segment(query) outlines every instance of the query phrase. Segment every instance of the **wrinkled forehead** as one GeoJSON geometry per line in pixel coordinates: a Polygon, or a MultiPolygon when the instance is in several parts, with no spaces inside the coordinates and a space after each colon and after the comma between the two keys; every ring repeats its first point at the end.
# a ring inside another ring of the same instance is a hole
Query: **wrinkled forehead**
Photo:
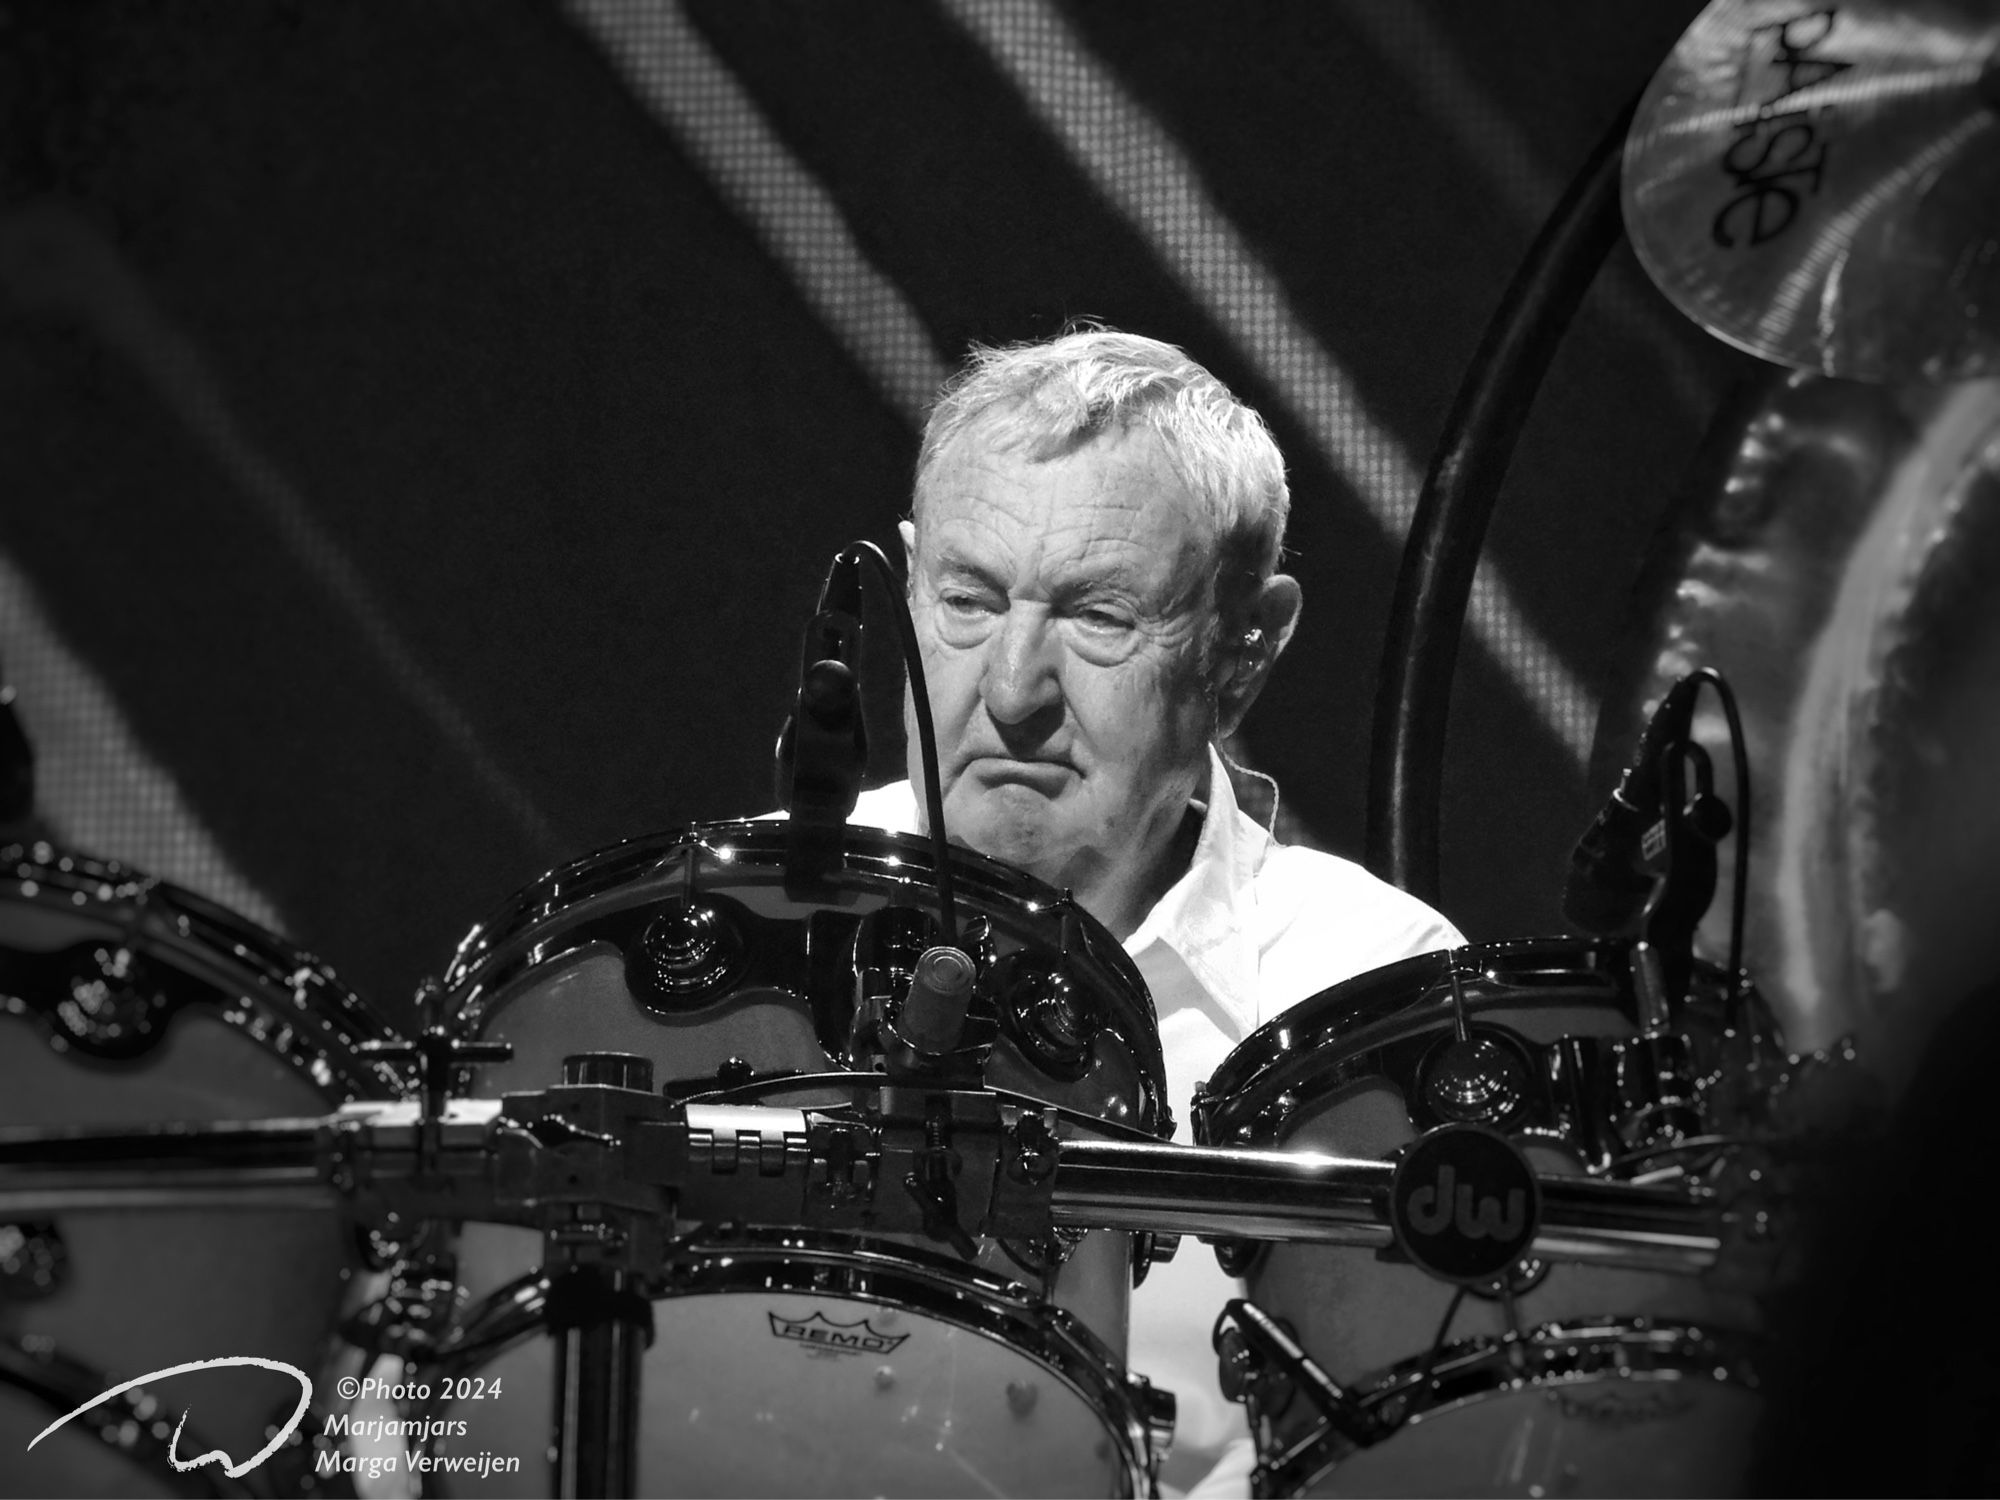
{"type": "Polygon", "coordinates": [[[1054,432],[1024,422],[1005,410],[985,413],[954,434],[931,454],[914,490],[912,517],[920,539],[925,535],[926,512],[936,506],[944,513],[937,518],[946,524],[968,506],[977,507],[986,485],[981,478],[1002,471],[1015,485],[1032,486],[1050,508],[1077,510],[1104,504],[1104,489],[1114,489],[1120,502],[1143,509],[1144,530],[1159,544],[1206,564],[1217,560],[1218,538],[1213,509],[1187,475],[1168,442],[1148,425],[1133,421],[1054,432]],[[1086,466],[1107,483],[1095,486],[1066,482],[1086,466]]]}

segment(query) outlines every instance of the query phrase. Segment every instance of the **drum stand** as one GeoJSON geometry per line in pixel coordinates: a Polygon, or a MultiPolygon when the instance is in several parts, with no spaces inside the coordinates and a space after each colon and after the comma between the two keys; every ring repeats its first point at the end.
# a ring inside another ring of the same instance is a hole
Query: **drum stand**
{"type": "MultiPolygon", "coordinates": [[[[651,1304],[676,1223],[730,1223],[867,1235],[981,1235],[1034,1241],[1065,1227],[1211,1235],[1220,1233],[1383,1248],[1393,1237],[1386,1209],[1398,1169],[1388,1162],[1285,1151],[1057,1136],[1049,1107],[1003,1091],[883,1085],[880,1099],[863,1112],[674,1103],[653,1090],[647,1058],[598,1052],[566,1058],[562,1084],[494,1099],[447,1099],[438,1084],[456,1059],[443,1038],[431,1038],[418,1097],[351,1104],[325,1118],[114,1128],[0,1129],[0,1219],[70,1208],[154,1204],[183,1197],[318,1205],[339,1194],[364,1221],[388,1224],[474,1220],[542,1228],[550,1280],[545,1312],[559,1355],[551,1475],[558,1495],[619,1497],[636,1493],[641,1360],[652,1333],[651,1304]],[[936,1161],[935,1123],[950,1121],[951,1225],[939,1225],[940,1201],[910,1189],[936,1161]]],[[[1700,1193],[1579,1177],[1542,1182],[1540,1224],[1522,1254],[1697,1272],[1717,1257],[1727,1204],[1700,1193]]]]}
{"type": "Polygon", "coordinates": [[[552,1459],[555,1493],[561,1497],[635,1495],[638,1487],[637,1438],[639,1432],[641,1361],[654,1336],[651,1301],[633,1288],[632,1277],[598,1267],[578,1267],[559,1274],[551,1280],[545,1309],[557,1353],[552,1459]]]}

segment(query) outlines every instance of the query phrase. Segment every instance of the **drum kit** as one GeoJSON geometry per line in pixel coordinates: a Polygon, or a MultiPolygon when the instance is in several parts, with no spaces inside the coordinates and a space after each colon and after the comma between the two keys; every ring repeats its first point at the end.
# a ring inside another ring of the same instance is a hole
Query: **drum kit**
{"type": "MultiPolygon", "coordinates": [[[[1215,1323],[1217,1371],[1256,1439],[1256,1493],[1734,1493],[1749,1482],[1771,1297],[1798,1251],[1797,1214],[1842,1150],[1848,1049],[1795,1055],[1741,961],[1697,958],[1693,938],[1717,884],[1716,845],[1749,811],[1722,805],[1688,715],[1708,672],[1675,689],[1579,856],[1569,909],[1591,936],[1503,942],[1420,955],[1333,986],[1247,1037],[1195,1094],[1192,1144],[1176,1144],[1151,999],[1118,941],[1064,893],[945,841],[854,827],[847,594],[810,626],[800,708],[780,748],[790,819],[701,824],[626,842],[550,872],[471,930],[400,1033],[312,956],[185,889],[36,842],[0,856],[0,1489],[62,1494],[1156,1494],[1175,1401],[1123,1364],[1131,1290],[1164,1258],[1214,1253],[1245,1288],[1215,1323]]],[[[1943,211],[1895,218],[1902,195],[1992,170],[1949,116],[1968,97],[1991,113],[1995,19],[1968,2],[1904,6],[1904,21],[1729,0],[1706,11],[1638,110],[1624,179],[1635,244],[1667,293],[1719,334],[1794,364],[1959,377],[1994,372],[1996,312],[1976,283],[1994,257],[1946,247],[1943,211]],[[1906,255],[1913,236],[1956,268],[1948,291],[1863,298],[1865,254],[1906,255]],[[1784,272],[1721,270],[1678,245],[1693,222],[1766,256],[1796,223],[1811,244],[1784,272]],[[1815,195],[1856,140],[1911,119],[1945,145],[1857,152],[1873,174],[1843,207],[1815,195]],[[1922,344],[1915,301],[1954,336],[1922,344]]]]}
{"type": "MultiPolygon", "coordinates": [[[[946,944],[929,842],[856,827],[831,877],[800,879],[786,823],[709,823],[621,845],[551,873],[473,931],[428,997],[422,1035],[398,1038],[314,961],[185,891],[43,848],[15,851],[4,896],[10,1115],[38,1121],[0,1133],[10,1465],[38,1432],[131,1372],[250,1351],[305,1371],[321,1404],[267,1465],[271,1492],[336,1488],[383,1453],[420,1447],[425,1487],[444,1494],[1147,1494],[1171,1434],[1173,1401],[1120,1364],[1130,1287],[1183,1236],[1212,1237],[1250,1283],[1218,1335],[1227,1378],[1264,1433],[1273,1493],[1363,1457],[1427,1489],[1486,1478],[1400,1464],[1399,1447],[1470,1466],[1495,1459],[1443,1423],[1514,1424],[1504,1403],[1562,1399],[1553,1451],[1512,1458],[1558,1475],[1599,1461],[1580,1440],[1630,1442],[1615,1413],[1662,1402],[1707,1433],[1755,1388],[1723,1268],[1756,1259],[1769,1203],[1746,1187],[1792,1070],[1762,1019],[1734,1027],[1719,971],[1652,1037],[1641,1027],[1626,947],[1564,940],[1431,953],[1333,988],[1245,1041],[1196,1104],[1199,1145],[1171,1146],[1150,1001],[1119,945],[1062,895],[986,858],[954,850],[956,943],[946,944]]],[[[87,1411],[19,1476],[33,1487],[111,1493],[169,1477],[170,1408],[144,1388],[87,1411]]],[[[295,1401],[282,1382],[241,1403],[201,1398],[202,1439],[239,1459],[263,1445],[295,1401]]]]}

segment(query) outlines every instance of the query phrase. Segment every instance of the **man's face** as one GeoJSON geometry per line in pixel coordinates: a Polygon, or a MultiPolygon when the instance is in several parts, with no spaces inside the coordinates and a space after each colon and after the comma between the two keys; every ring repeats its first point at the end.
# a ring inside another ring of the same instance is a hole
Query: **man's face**
{"type": "MultiPolygon", "coordinates": [[[[1110,433],[1051,461],[985,447],[975,427],[944,452],[928,474],[912,554],[912,608],[937,729],[946,826],[954,839],[1075,892],[1082,903],[1115,929],[1130,927],[1162,888],[1159,876],[1190,797],[1204,784],[1213,714],[1202,672],[1211,614],[1213,528],[1148,431],[1110,433]]],[[[910,775],[922,793],[919,739],[910,726],[910,775]]]]}

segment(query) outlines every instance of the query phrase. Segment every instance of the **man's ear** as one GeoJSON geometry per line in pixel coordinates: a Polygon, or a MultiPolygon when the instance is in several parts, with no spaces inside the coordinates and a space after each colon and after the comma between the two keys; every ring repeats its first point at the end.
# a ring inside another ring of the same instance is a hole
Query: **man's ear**
{"type": "Polygon", "coordinates": [[[1217,721],[1216,737],[1222,740],[1235,732],[1262,689],[1274,664],[1293,636],[1302,608],[1302,591],[1294,577],[1276,573],[1258,586],[1239,633],[1221,643],[1218,654],[1217,721]]]}
{"type": "Polygon", "coordinates": [[[899,523],[898,530],[904,545],[906,569],[906,578],[913,578],[914,574],[916,554],[916,532],[913,520],[905,520],[899,523]]]}

